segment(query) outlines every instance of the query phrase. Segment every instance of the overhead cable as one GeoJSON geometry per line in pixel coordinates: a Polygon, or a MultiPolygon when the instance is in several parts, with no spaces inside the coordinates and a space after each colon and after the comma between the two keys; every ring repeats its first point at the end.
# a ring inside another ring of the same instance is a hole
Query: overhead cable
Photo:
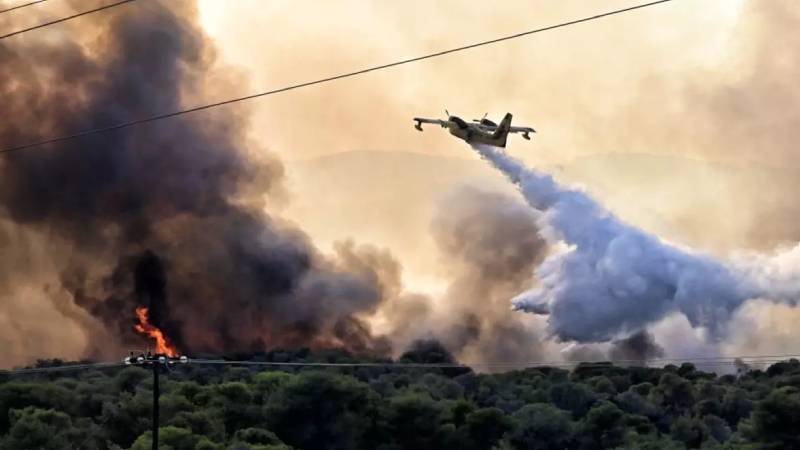
{"type": "Polygon", "coordinates": [[[39,29],[52,25],[64,22],[76,18],[97,12],[105,10],[128,3],[135,1],[136,0],[123,0],[120,1],[89,10],[83,11],[75,14],[50,21],[2,35],[0,35],[0,40],[2,40],[14,36],[20,35],[24,33],[39,29]]]}
{"type": "Polygon", "coordinates": [[[37,0],[26,3],[18,5],[13,7],[5,8],[7,9],[0,10],[0,14],[20,9],[47,1],[48,0],[37,0]]]}
{"type": "Polygon", "coordinates": [[[69,140],[94,134],[108,132],[146,123],[227,105],[266,96],[364,74],[380,70],[429,59],[522,37],[542,32],[599,19],[669,2],[674,0],[659,0],[556,24],[494,39],[457,47],[420,56],[371,67],[329,77],[291,85],[267,91],[185,109],[119,123],[113,125],[76,132],[71,134],[47,138],[34,142],[11,146],[0,149],[0,153],[6,153],[69,140]]]}
{"type": "Polygon", "coordinates": [[[556,367],[573,367],[583,364],[659,364],[677,362],[689,362],[695,365],[707,366],[716,365],[765,365],[784,361],[788,358],[798,358],[800,355],[791,355],[769,356],[765,355],[752,357],[736,357],[674,358],[631,359],[627,360],[590,360],[529,362],[523,361],[489,362],[457,363],[421,363],[385,362],[290,362],[241,360],[207,359],[189,359],[190,364],[229,365],[291,367],[338,367],[342,368],[353,367],[398,368],[437,368],[441,369],[456,368],[516,368],[523,367],[527,368],[556,367]]]}
{"type": "Polygon", "coordinates": [[[80,364],[29,368],[5,370],[0,370],[0,375],[11,375],[34,374],[40,373],[63,372],[91,369],[103,369],[107,368],[120,367],[124,365],[122,362],[114,362],[112,363],[98,363],[80,364]]]}

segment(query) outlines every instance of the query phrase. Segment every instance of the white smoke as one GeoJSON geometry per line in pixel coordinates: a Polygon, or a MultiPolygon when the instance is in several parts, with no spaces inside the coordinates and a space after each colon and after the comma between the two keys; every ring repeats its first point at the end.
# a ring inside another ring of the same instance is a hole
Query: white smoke
{"type": "Polygon", "coordinates": [[[561,186],[550,176],[526,167],[519,161],[492,147],[475,144],[474,149],[516,184],[529,205],[541,212],[538,220],[545,239],[554,244],[562,243],[561,249],[548,257],[537,270],[539,286],[512,299],[515,309],[548,316],[549,333],[561,339],[587,342],[607,341],[622,334],[633,332],[676,312],[684,315],[692,326],[705,329],[713,340],[720,338],[732,313],[748,299],[759,298],[795,303],[800,296],[800,246],[778,256],[753,255],[724,262],[705,254],[671,245],[654,236],[623,222],[582,191],[561,186]]]}

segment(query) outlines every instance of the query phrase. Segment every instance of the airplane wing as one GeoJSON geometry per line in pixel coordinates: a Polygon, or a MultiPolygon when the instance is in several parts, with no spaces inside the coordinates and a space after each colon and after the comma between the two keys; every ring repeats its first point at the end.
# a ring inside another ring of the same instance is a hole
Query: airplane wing
{"type": "MultiPolygon", "coordinates": [[[[485,119],[474,119],[473,121],[475,126],[484,131],[489,133],[493,133],[498,127],[498,125],[485,119]]],[[[508,133],[522,133],[522,137],[529,140],[530,138],[529,133],[536,133],[535,129],[528,127],[524,127],[508,126],[508,133]]]]}
{"type": "Polygon", "coordinates": [[[422,123],[431,124],[436,124],[445,127],[448,123],[448,121],[437,119],[431,119],[414,117],[412,121],[416,122],[415,127],[418,130],[422,131],[422,123]]]}
{"type": "Polygon", "coordinates": [[[418,123],[425,123],[444,125],[447,121],[436,119],[419,118],[415,117],[413,120],[418,123]]]}
{"type": "Polygon", "coordinates": [[[513,126],[509,128],[509,133],[522,133],[522,137],[527,140],[531,140],[530,139],[529,133],[536,133],[536,132],[533,128],[529,127],[515,127],[513,126]]]}
{"type": "Polygon", "coordinates": [[[535,129],[528,127],[517,127],[513,126],[509,128],[509,132],[512,133],[529,133],[531,132],[536,133],[535,129]]]}
{"type": "MultiPolygon", "coordinates": [[[[509,133],[536,133],[535,129],[528,127],[520,127],[511,126],[509,129],[509,133]]],[[[481,129],[490,132],[494,131],[497,127],[497,125],[475,124],[481,129]]]]}
{"type": "MultiPolygon", "coordinates": [[[[527,133],[536,132],[534,128],[528,127],[518,127],[512,126],[508,128],[510,133],[527,133]]],[[[473,120],[473,122],[476,122],[476,126],[485,131],[491,132],[497,129],[497,125],[495,124],[477,123],[477,120],[473,120]]]]}

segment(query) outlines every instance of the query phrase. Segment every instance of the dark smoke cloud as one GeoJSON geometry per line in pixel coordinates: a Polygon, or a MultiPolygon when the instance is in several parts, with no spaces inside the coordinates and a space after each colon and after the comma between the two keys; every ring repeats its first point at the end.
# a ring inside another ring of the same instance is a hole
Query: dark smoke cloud
{"type": "MultiPolygon", "coordinates": [[[[77,317],[83,310],[95,319],[80,319],[90,336],[90,351],[109,356],[121,347],[145,343],[132,331],[135,306],[148,306],[152,321],[186,352],[213,352],[261,349],[281,345],[339,345],[361,351],[388,352],[386,340],[374,338],[362,316],[375,311],[391,286],[392,257],[376,249],[345,243],[332,258],[321,255],[301,231],[264,211],[272,195],[281,190],[282,165],[247,145],[245,114],[240,109],[226,108],[182,118],[165,120],[128,130],[100,134],[5,155],[0,162],[0,197],[2,218],[34,234],[51,248],[59,285],[48,288],[58,308],[77,317]],[[99,341],[101,336],[118,336],[118,342],[99,341]],[[374,267],[388,267],[386,274],[374,267]]],[[[60,39],[7,40],[0,43],[0,116],[0,142],[13,145],[179,109],[186,103],[197,102],[205,87],[204,74],[215,66],[214,51],[198,26],[195,6],[187,3],[141,2],[88,21],[81,32],[99,37],[89,43],[60,39]]],[[[3,265],[0,280],[13,284],[14,268],[3,265]]]]}
{"type": "Polygon", "coordinates": [[[561,354],[566,360],[578,362],[593,361],[614,361],[620,363],[642,364],[647,361],[665,356],[665,351],[655,340],[654,335],[645,328],[624,338],[617,339],[607,343],[572,343],[562,350],[561,354]]]}
{"type": "MultiPolygon", "coordinates": [[[[505,194],[469,186],[460,186],[441,199],[431,223],[431,234],[438,247],[442,267],[446,268],[447,287],[443,294],[433,297],[405,292],[389,296],[393,299],[381,306],[380,315],[389,323],[387,335],[392,337],[397,357],[403,349],[412,349],[420,342],[436,342],[463,362],[512,361],[523,362],[540,359],[544,351],[539,318],[513,313],[508,299],[521,289],[529,288],[532,273],[547,251],[544,240],[539,236],[534,212],[519,199],[505,194]]],[[[385,280],[382,285],[393,285],[385,280]]]]}
{"type": "Polygon", "coordinates": [[[609,359],[605,352],[597,345],[591,344],[573,344],[562,350],[561,355],[565,360],[578,362],[593,361],[604,361],[609,359]]]}
{"type": "Polygon", "coordinates": [[[646,330],[641,330],[625,338],[613,341],[609,354],[609,359],[613,361],[643,361],[664,356],[664,350],[655,341],[653,335],[646,330]]]}
{"type": "Polygon", "coordinates": [[[441,301],[444,305],[437,322],[441,331],[439,338],[449,349],[465,361],[524,361],[539,358],[542,352],[540,335],[534,321],[510,310],[509,298],[513,293],[530,286],[531,275],[546,253],[547,248],[537,229],[534,212],[519,199],[505,194],[483,190],[473,187],[463,187],[453,191],[442,201],[430,227],[451,280],[441,301]]]}

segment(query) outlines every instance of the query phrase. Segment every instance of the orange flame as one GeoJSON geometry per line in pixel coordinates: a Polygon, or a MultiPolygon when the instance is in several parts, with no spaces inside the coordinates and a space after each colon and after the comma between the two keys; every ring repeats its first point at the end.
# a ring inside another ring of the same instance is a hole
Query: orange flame
{"type": "Polygon", "coordinates": [[[133,327],[136,331],[155,340],[156,344],[156,353],[160,354],[164,354],[170,357],[178,356],[178,351],[168,340],[162,331],[157,327],[149,323],[148,312],[148,308],[144,307],[137,307],[135,311],[137,317],[140,322],[133,327]]]}

